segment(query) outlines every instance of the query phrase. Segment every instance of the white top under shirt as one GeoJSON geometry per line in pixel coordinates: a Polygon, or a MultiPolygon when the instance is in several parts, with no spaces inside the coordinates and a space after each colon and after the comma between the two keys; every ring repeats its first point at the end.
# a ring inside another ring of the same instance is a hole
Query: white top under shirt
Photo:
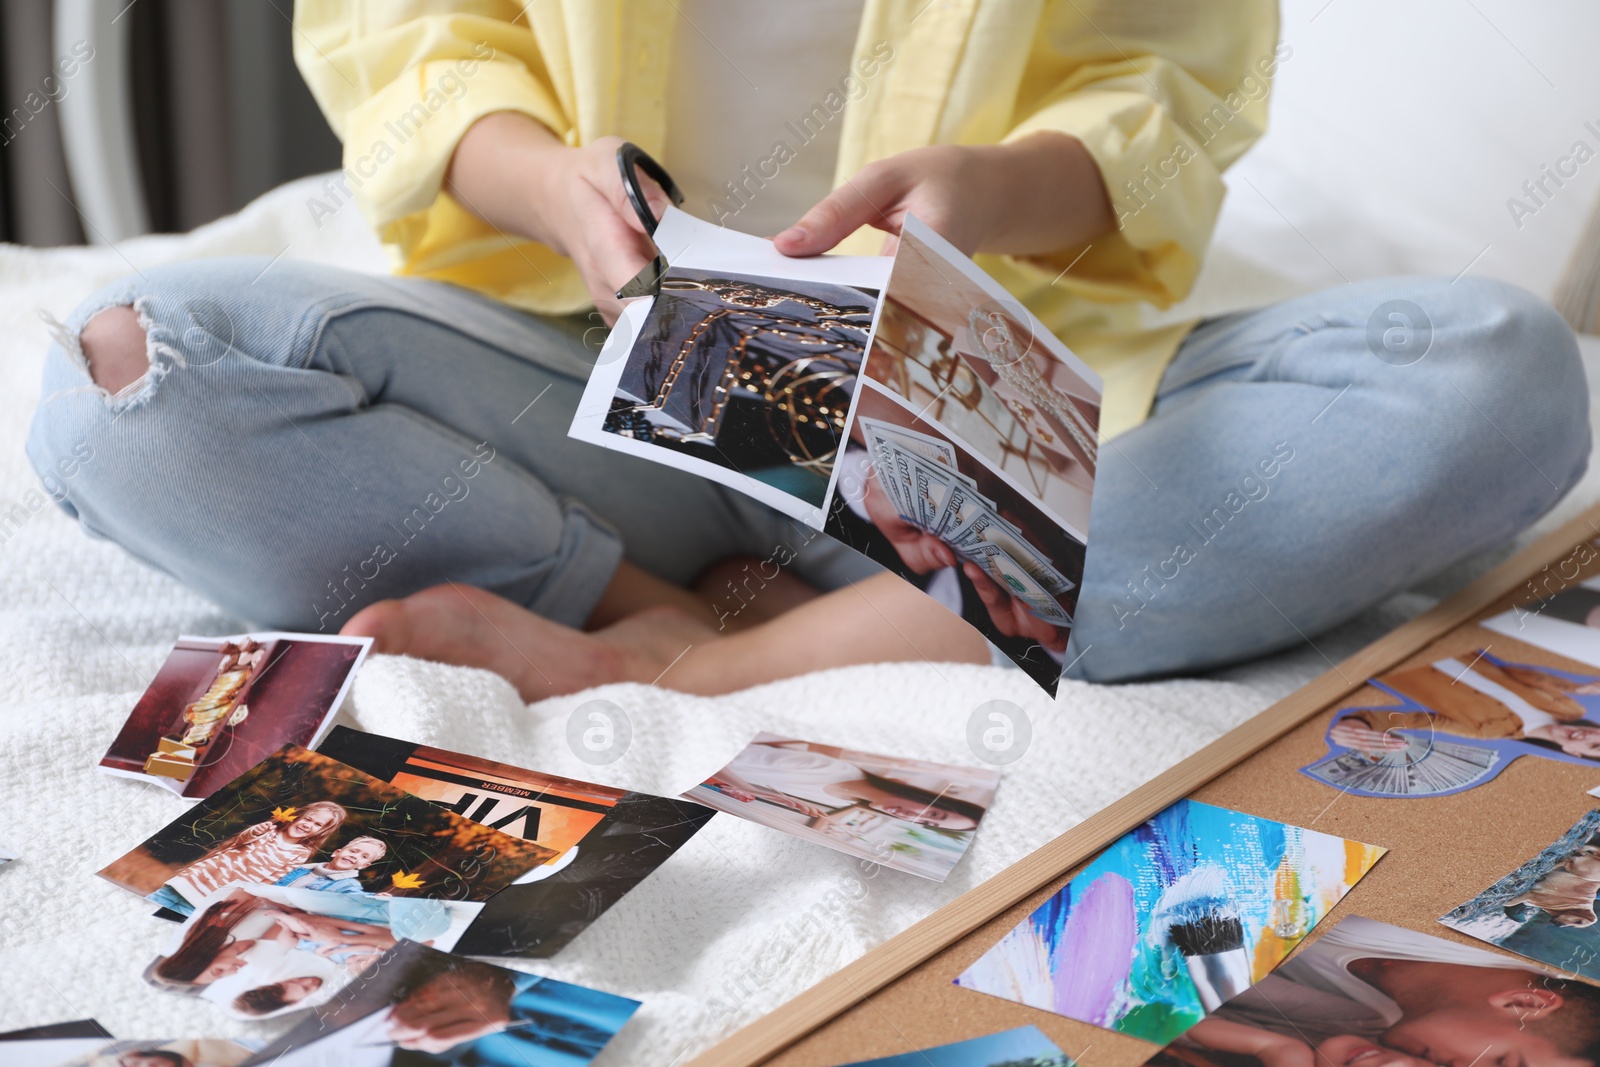
{"type": "MultiPolygon", "coordinates": [[[[1334,1035],[1347,1034],[1373,1039],[1398,1022],[1403,1014],[1394,999],[1349,972],[1349,965],[1357,959],[1378,958],[1502,968],[1523,966],[1507,957],[1354,915],[1341,921],[1311,946],[1229,1002],[1224,1009],[1227,1018],[1316,1043],[1334,1035]]],[[[1546,973],[1528,966],[1533,973],[1546,973]]]]}
{"type": "Polygon", "coordinates": [[[1536,708],[1514,692],[1454,659],[1445,659],[1432,664],[1435,669],[1445,672],[1467,686],[1506,705],[1522,720],[1525,735],[1538,727],[1549,725],[1556,721],[1553,716],[1536,708]]]}
{"type": "Polygon", "coordinates": [[[735,0],[677,0],[682,17],[674,34],[668,80],[666,149],[662,161],[686,196],[683,208],[691,214],[757,236],[770,237],[789,226],[832,189],[844,112],[816,111],[831,91],[845,97],[840,84],[848,74],[864,0],[811,0],[774,4],[735,0]],[[773,151],[781,140],[793,156],[780,164],[773,151]],[[724,185],[733,181],[741,190],[736,200],[724,185]]]}

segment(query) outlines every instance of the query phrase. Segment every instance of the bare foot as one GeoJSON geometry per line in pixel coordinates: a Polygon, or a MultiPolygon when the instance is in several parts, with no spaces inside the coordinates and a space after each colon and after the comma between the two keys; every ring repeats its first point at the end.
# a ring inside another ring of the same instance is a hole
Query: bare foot
{"type": "Polygon", "coordinates": [[[780,567],[773,560],[761,560],[753,556],[736,556],[721,560],[707,568],[693,581],[690,592],[698,599],[710,605],[712,627],[721,631],[735,632],[766,622],[821,595],[815,587],[780,567]]]}
{"type": "Polygon", "coordinates": [[[377,602],[357,613],[340,631],[345,635],[374,637],[374,651],[488,669],[508,679],[526,702],[613,682],[655,682],[690,646],[717,640],[717,632],[688,613],[670,606],[645,609],[590,634],[552,622],[510,601],[476,587],[447,582],[402,599],[377,602]]]}

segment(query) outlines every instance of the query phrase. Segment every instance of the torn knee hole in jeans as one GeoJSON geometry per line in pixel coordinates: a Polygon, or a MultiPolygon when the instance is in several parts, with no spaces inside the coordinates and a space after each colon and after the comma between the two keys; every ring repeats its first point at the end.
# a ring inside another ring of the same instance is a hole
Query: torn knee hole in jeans
{"type": "Polygon", "coordinates": [[[94,312],[77,335],[47,314],[43,315],[52,336],[90,381],[84,388],[94,392],[115,408],[131,407],[144,401],[166,373],[185,362],[180,353],[163,339],[161,329],[152,321],[142,301],[131,304],[114,304],[94,312]]]}

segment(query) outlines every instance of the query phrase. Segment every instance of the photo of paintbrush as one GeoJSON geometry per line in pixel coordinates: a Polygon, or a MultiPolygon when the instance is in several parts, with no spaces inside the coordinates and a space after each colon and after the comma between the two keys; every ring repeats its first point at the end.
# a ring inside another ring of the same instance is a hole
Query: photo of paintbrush
{"type": "Polygon", "coordinates": [[[1226,872],[1220,865],[1206,864],[1183,875],[1163,892],[1155,908],[1151,935],[1175,947],[1182,956],[1206,1013],[1251,985],[1250,957],[1245,944],[1244,929],[1226,872]]]}

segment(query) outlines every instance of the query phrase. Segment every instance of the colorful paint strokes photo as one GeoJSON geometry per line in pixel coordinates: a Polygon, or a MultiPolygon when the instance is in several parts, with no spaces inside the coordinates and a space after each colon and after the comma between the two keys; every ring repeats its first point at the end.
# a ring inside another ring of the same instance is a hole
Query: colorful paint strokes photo
{"type": "Polygon", "coordinates": [[[940,1046],[850,1064],[845,1067],[1072,1067],[1074,1062],[1035,1027],[1028,1026],[940,1046]]]}
{"type": "Polygon", "coordinates": [[[955,984],[1158,1043],[1171,1041],[1231,996],[1269,973],[1385,853],[1382,848],[1183,799],[1119,840],[959,976],[955,984]]]}

